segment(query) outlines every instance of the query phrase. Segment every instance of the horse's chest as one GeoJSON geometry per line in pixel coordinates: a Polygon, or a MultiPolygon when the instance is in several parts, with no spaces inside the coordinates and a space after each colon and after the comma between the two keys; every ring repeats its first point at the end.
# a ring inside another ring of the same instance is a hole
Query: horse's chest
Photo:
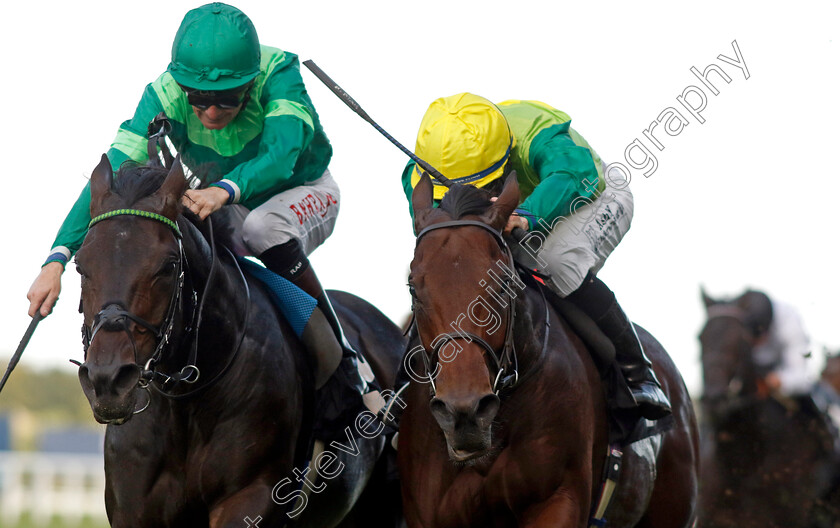
{"type": "Polygon", "coordinates": [[[214,476],[219,472],[205,471],[206,457],[199,449],[177,455],[174,449],[151,449],[150,445],[136,446],[130,451],[133,456],[123,453],[122,459],[133,459],[130,469],[119,464],[112,465],[108,477],[115,501],[113,508],[121,514],[135,515],[138,511],[146,519],[138,526],[190,526],[185,521],[206,516],[205,508],[201,507],[203,497],[217,493],[221,482],[214,476]]]}
{"type": "MultiPolygon", "coordinates": [[[[534,501],[539,499],[538,488],[549,487],[539,478],[539,482],[525,476],[530,474],[503,453],[490,468],[483,469],[463,468],[445,491],[437,512],[435,528],[465,528],[474,526],[495,527],[518,527],[517,518],[534,501]]],[[[563,474],[559,469],[555,474],[563,474]]]]}
{"type": "Polygon", "coordinates": [[[488,478],[472,470],[467,469],[462,471],[446,490],[437,508],[434,526],[438,528],[461,528],[469,526],[494,526],[491,520],[493,515],[488,511],[488,478]]]}

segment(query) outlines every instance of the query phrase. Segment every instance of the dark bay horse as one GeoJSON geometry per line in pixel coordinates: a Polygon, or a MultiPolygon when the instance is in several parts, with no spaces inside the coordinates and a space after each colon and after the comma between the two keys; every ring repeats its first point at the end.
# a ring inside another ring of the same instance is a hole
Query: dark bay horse
{"type": "Polygon", "coordinates": [[[705,528],[759,528],[840,527],[840,509],[822,502],[829,492],[836,469],[832,462],[832,439],[823,421],[809,401],[778,397],[768,393],[761,372],[752,357],[754,339],[746,324],[747,312],[737,299],[730,301],[715,300],[703,293],[708,318],[700,334],[703,374],[702,466],[700,516],[700,525],[705,528]]]}
{"type": "MultiPolygon", "coordinates": [[[[452,186],[438,209],[432,207],[432,184],[427,176],[416,186],[413,197],[417,243],[409,281],[419,337],[423,347],[409,354],[410,372],[431,374],[433,381],[415,377],[405,396],[406,406],[401,422],[398,457],[406,519],[410,528],[524,527],[585,528],[601,490],[601,477],[608,448],[607,404],[601,379],[589,351],[535,288],[520,289],[498,264],[512,265],[500,232],[520,200],[516,178],[509,178],[497,201],[491,203],[485,191],[471,186],[452,186]]],[[[694,522],[698,456],[697,431],[691,401],[678,371],[661,346],[641,328],[639,334],[673,406],[675,425],[667,433],[626,446],[617,490],[606,516],[610,527],[687,528],[694,522]]]]}
{"type": "MultiPolygon", "coordinates": [[[[91,227],[76,260],[81,277],[86,353],[78,375],[97,422],[108,424],[105,443],[106,505],[111,526],[123,528],[284,526],[292,510],[296,526],[330,527],[339,525],[351,509],[371,475],[384,443],[367,420],[361,423],[368,436],[330,444],[323,455],[304,468],[310,442],[314,395],[314,375],[301,344],[260,283],[242,274],[232,255],[209,238],[207,222],[193,222],[182,216],[180,201],[188,183],[177,159],[171,170],[151,166],[122,169],[115,180],[105,156],[91,177],[91,227]]],[[[334,303],[353,343],[369,360],[383,386],[391,385],[404,340],[398,328],[374,307],[348,293],[335,294],[334,303]]],[[[389,526],[365,511],[368,522],[340,526],[389,526]]]]}

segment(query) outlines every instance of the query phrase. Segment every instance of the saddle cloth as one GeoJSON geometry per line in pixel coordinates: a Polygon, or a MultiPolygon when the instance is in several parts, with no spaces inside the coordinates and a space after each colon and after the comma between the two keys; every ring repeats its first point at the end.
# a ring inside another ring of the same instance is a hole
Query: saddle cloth
{"type": "Polygon", "coordinates": [[[279,309],[298,337],[302,335],[303,331],[317,304],[317,300],[312,297],[290,281],[255,262],[243,257],[236,257],[243,271],[264,283],[269,291],[271,299],[279,309]]]}

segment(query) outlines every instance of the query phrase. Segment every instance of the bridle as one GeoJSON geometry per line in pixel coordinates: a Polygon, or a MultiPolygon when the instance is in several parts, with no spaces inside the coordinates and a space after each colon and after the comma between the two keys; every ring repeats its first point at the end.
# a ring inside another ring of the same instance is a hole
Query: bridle
{"type": "MultiPolygon", "coordinates": [[[[135,361],[138,365],[136,344],[129,329],[129,322],[133,321],[153,333],[157,341],[156,347],[152,355],[142,368],[140,382],[142,387],[146,386],[158,375],[166,377],[165,384],[175,380],[193,384],[201,374],[194,364],[187,365],[178,373],[171,376],[155,372],[152,368],[160,362],[170,342],[177,311],[181,304],[185,280],[185,257],[183,248],[181,231],[176,223],[160,214],[136,209],[116,209],[93,218],[88,225],[89,229],[100,222],[118,216],[127,215],[150,219],[164,224],[174,233],[178,246],[178,258],[174,272],[176,285],[171,294],[165,317],[160,325],[156,326],[126,309],[120,302],[106,303],[94,317],[92,327],[88,328],[83,322],[82,328],[84,353],[86,360],[88,349],[100,330],[113,331],[123,331],[128,335],[134,350],[135,361]]],[[[192,298],[196,298],[196,293],[193,289],[192,298]]]]}
{"type": "MultiPolygon", "coordinates": [[[[436,337],[434,346],[430,353],[424,345],[426,352],[422,355],[430,382],[430,390],[433,397],[436,390],[433,379],[431,364],[431,356],[437,357],[442,347],[451,341],[462,340],[478,344],[485,351],[485,359],[491,369],[492,385],[493,392],[497,394],[503,390],[513,388],[519,381],[519,367],[515,349],[513,328],[515,316],[515,297],[512,293],[511,285],[513,278],[504,273],[504,291],[508,297],[506,316],[504,343],[501,352],[497,352],[493,347],[482,338],[473,333],[458,329],[457,333],[448,333],[440,334],[436,337]]],[[[440,229],[448,229],[469,226],[479,227],[492,234],[494,238],[507,256],[508,269],[515,270],[513,255],[507,243],[501,233],[483,222],[471,220],[455,220],[433,224],[420,231],[416,238],[416,246],[427,233],[440,229]]],[[[416,318],[413,323],[416,327],[416,318]]]]}
{"type": "MultiPolygon", "coordinates": [[[[119,302],[111,302],[104,305],[94,317],[92,328],[82,323],[83,345],[86,360],[89,347],[100,330],[125,332],[132,344],[135,362],[138,367],[136,343],[129,329],[129,320],[152,331],[157,341],[154,352],[141,368],[138,387],[147,391],[152,387],[160,394],[171,399],[183,399],[206,389],[220,379],[231,366],[241,347],[250,313],[250,294],[247,281],[237,263],[245,288],[247,302],[243,325],[234,351],[224,368],[205,384],[189,392],[176,394],[171,392],[179,383],[195,384],[201,375],[197,365],[198,334],[204,302],[209,297],[206,286],[199,305],[197,292],[191,287],[189,296],[192,308],[190,323],[186,326],[185,334],[196,333],[187,364],[174,374],[167,374],[155,369],[168,355],[177,314],[183,303],[187,260],[183,249],[182,234],[177,223],[162,215],[147,211],[132,209],[116,209],[93,218],[89,224],[88,229],[105,220],[123,215],[134,216],[160,222],[170,228],[177,242],[179,256],[175,269],[175,287],[171,294],[166,314],[161,324],[156,326],[127,310],[119,302]]],[[[212,233],[212,224],[208,224],[211,230],[211,269],[206,280],[209,285],[216,269],[216,253],[212,233]]],[[[146,405],[133,413],[137,414],[147,409],[151,401],[150,396],[146,405]]]]}

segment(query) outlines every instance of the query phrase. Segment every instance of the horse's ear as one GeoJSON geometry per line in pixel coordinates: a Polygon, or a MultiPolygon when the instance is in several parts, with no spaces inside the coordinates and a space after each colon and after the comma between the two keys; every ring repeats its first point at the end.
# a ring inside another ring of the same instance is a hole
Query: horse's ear
{"type": "Polygon", "coordinates": [[[414,215],[414,229],[417,234],[425,227],[425,221],[429,213],[432,209],[433,193],[433,187],[431,179],[428,174],[424,171],[419,181],[415,187],[412,194],[412,207],[414,215]]]}
{"type": "Polygon", "coordinates": [[[164,200],[161,206],[162,214],[167,217],[173,219],[177,217],[179,209],[178,209],[181,199],[187,188],[188,182],[184,175],[184,171],[180,159],[180,155],[175,158],[167,176],[160,188],[155,194],[164,200]]]}
{"type": "Polygon", "coordinates": [[[484,221],[496,229],[501,231],[505,226],[509,218],[519,204],[520,200],[520,194],[516,172],[512,170],[505,182],[504,187],[497,199],[482,217],[484,221]]]}
{"type": "Polygon", "coordinates": [[[91,202],[90,207],[91,217],[95,217],[104,212],[104,203],[111,195],[111,186],[113,178],[113,173],[110,162],[106,154],[103,154],[99,163],[92,173],[90,181],[91,202]]]}
{"type": "Polygon", "coordinates": [[[701,285],[700,289],[701,291],[701,298],[703,302],[706,309],[707,309],[719,302],[710,297],[707,293],[704,286],[701,285]]]}

